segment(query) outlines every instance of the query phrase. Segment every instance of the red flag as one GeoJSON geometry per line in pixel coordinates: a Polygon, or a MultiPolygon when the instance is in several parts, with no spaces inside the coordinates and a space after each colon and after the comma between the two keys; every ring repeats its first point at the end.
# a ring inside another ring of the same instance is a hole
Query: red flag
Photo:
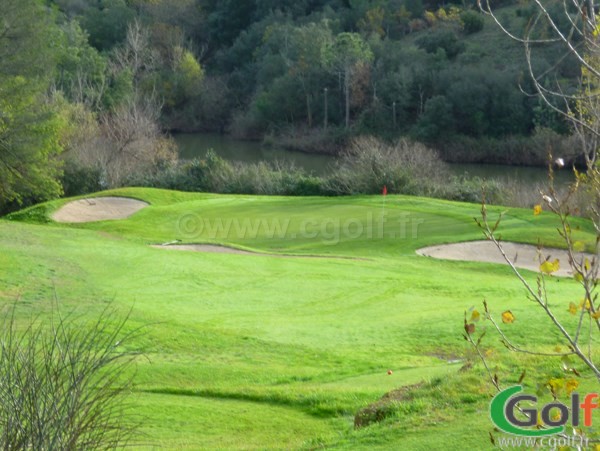
{"type": "Polygon", "coordinates": [[[387,190],[387,186],[385,185],[383,186],[383,190],[382,192],[383,196],[386,196],[388,191],[387,190]]]}

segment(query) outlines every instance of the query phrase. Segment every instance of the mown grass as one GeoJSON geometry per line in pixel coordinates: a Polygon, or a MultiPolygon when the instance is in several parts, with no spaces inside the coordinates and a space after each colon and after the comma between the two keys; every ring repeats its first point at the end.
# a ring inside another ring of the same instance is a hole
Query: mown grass
{"type": "MultiPolygon", "coordinates": [[[[127,220],[74,225],[54,224],[47,215],[67,200],[57,201],[20,212],[0,222],[0,297],[9,302],[18,296],[20,315],[48,312],[55,293],[63,309],[94,316],[108,301],[126,313],[133,305],[129,327],[145,326],[145,334],[131,345],[143,348],[147,356],[137,363],[135,410],[145,418],[141,446],[196,449],[231,448],[270,449],[305,447],[435,449],[484,448],[489,445],[487,409],[490,387],[479,366],[461,374],[457,370],[472,356],[461,336],[463,312],[486,298],[496,314],[510,308],[518,320],[507,330],[515,341],[550,350],[559,342],[549,322],[527,301],[518,282],[503,265],[433,260],[417,256],[413,250],[429,244],[479,239],[481,235],[474,222],[479,205],[401,196],[377,196],[337,198],[293,198],[199,194],[131,188],[101,194],[130,196],[148,201],[151,205],[127,220]],[[398,404],[384,422],[354,431],[353,414],[393,389],[425,381],[410,401],[398,404]],[[332,258],[305,258],[177,252],[148,246],[180,239],[184,243],[219,243],[271,253],[325,256],[332,258]],[[234,227],[211,234],[207,228],[182,224],[182,218],[198,223],[204,221],[289,221],[285,235],[267,236],[264,227],[241,235],[234,227]],[[342,230],[345,223],[362,224],[363,233],[333,233],[338,220],[342,230]],[[383,213],[386,223],[380,236],[377,221],[383,213]],[[310,236],[302,230],[308,222],[313,225],[310,236]],[[399,227],[408,220],[404,236],[399,227]]],[[[501,230],[504,238],[523,242],[557,244],[555,219],[547,214],[535,217],[527,210],[507,209],[501,230]]],[[[506,355],[492,335],[488,339],[492,361],[507,380],[517,381],[523,368],[530,368],[526,384],[554,375],[560,363],[506,355]]],[[[569,328],[575,325],[567,310],[568,304],[578,293],[573,280],[552,278],[547,282],[551,298],[569,328]]],[[[594,236],[588,222],[574,219],[577,238],[590,243],[594,236]]],[[[503,210],[493,207],[492,216],[503,210]]],[[[584,386],[593,384],[584,376],[584,386]]]]}

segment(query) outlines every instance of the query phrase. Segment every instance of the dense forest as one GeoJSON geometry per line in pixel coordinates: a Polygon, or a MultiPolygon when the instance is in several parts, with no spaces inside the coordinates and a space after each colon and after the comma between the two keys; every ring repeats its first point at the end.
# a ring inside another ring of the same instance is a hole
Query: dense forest
{"type": "MultiPolygon", "coordinates": [[[[476,9],[475,5],[416,0],[307,0],[298,2],[259,0],[243,2],[200,0],[161,1],[123,0],[84,1],[55,0],[65,17],[81,26],[94,50],[106,56],[127,41],[127,28],[133,23],[139,24],[144,47],[139,64],[110,82],[116,86],[133,86],[137,80],[143,89],[158,96],[163,104],[161,124],[171,131],[227,131],[244,138],[261,138],[269,134],[277,136],[308,131],[309,136],[327,126],[386,136],[405,134],[426,142],[441,142],[457,136],[498,138],[529,135],[538,127],[564,131],[561,123],[538,100],[522,94],[528,89],[522,48],[508,39],[476,9]]],[[[507,6],[502,14],[506,24],[516,30],[526,27],[531,13],[525,4],[507,6]]],[[[563,66],[563,77],[578,77],[578,66],[567,61],[563,66]]],[[[550,64],[541,58],[534,63],[541,66],[550,64]]]]}
{"type": "MultiPolygon", "coordinates": [[[[522,47],[506,36],[470,2],[448,3],[435,0],[223,0],[0,0],[0,164],[0,192],[5,210],[29,200],[49,198],[63,193],[72,194],[123,184],[135,169],[158,170],[176,158],[176,150],[167,132],[213,131],[232,134],[243,139],[260,139],[286,147],[319,152],[337,152],[356,136],[370,135],[391,141],[404,136],[438,150],[447,161],[467,161],[542,164],[550,144],[568,147],[567,128],[557,115],[530,93],[522,47]]],[[[517,33],[526,27],[533,10],[527,2],[496,2],[504,25],[517,33]]],[[[559,76],[574,82],[580,74],[579,65],[565,58],[560,61],[559,76]]],[[[550,46],[532,61],[541,70],[557,59],[550,46]]]]}

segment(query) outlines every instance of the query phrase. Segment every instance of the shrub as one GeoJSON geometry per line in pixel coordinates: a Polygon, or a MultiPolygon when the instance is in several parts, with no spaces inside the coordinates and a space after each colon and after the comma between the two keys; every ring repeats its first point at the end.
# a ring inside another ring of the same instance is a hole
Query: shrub
{"type": "Polygon", "coordinates": [[[493,204],[504,204],[507,198],[506,190],[500,182],[496,180],[485,180],[478,177],[469,177],[465,175],[461,176],[453,176],[448,183],[444,184],[437,197],[442,197],[452,200],[476,203],[482,202],[482,193],[485,192],[486,202],[493,204]]]}
{"type": "Polygon", "coordinates": [[[32,322],[24,330],[15,321],[15,307],[5,316],[0,333],[0,448],[5,449],[106,449],[124,446],[132,438],[133,424],[127,420],[127,398],[133,373],[129,370],[134,354],[123,349],[123,342],[132,336],[124,333],[125,320],[114,320],[114,312],[106,310],[96,321],[84,323],[72,316],[53,315],[49,323],[32,322]]]}
{"type": "Polygon", "coordinates": [[[460,18],[462,25],[463,31],[467,34],[472,34],[478,32],[482,30],[484,26],[484,19],[481,14],[474,11],[469,10],[461,13],[460,18]]]}
{"type": "Polygon", "coordinates": [[[66,196],[74,196],[91,193],[99,191],[103,188],[101,183],[102,177],[100,169],[95,167],[82,166],[69,159],[65,164],[63,174],[61,178],[64,194],[66,196]]]}
{"type": "Polygon", "coordinates": [[[392,146],[372,137],[361,137],[354,140],[351,146],[341,157],[336,172],[328,179],[328,186],[331,191],[338,194],[372,194],[379,193],[384,185],[392,192],[397,193],[426,195],[432,192],[433,181],[444,178],[447,173],[446,166],[438,156],[436,152],[421,144],[402,139],[392,146]]]}
{"type": "Polygon", "coordinates": [[[465,50],[465,45],[459,40],[454,32],[450,30],[441,30],[429,33],[423,36],[416,41],[417,45],[428,53],[436,53],[440,48],[444,50],[446,55],[450,59],[452,59],[465,50]]]}

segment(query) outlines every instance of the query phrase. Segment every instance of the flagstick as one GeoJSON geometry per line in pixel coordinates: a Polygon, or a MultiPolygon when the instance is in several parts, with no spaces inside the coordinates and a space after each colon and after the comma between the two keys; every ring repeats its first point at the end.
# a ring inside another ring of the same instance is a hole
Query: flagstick
{"type": "Polygon", "coordinates": [[[385,184],[382,192],[383,196],[382,205],[381,224],[380,230],[381,232],[381,238],[383,238],[384,232],[384,230],[383,232],[385,222],[384,217],[385,211],[384,213],[385,207],[385,203],[387,195],[387,187],[385,184]]]}

